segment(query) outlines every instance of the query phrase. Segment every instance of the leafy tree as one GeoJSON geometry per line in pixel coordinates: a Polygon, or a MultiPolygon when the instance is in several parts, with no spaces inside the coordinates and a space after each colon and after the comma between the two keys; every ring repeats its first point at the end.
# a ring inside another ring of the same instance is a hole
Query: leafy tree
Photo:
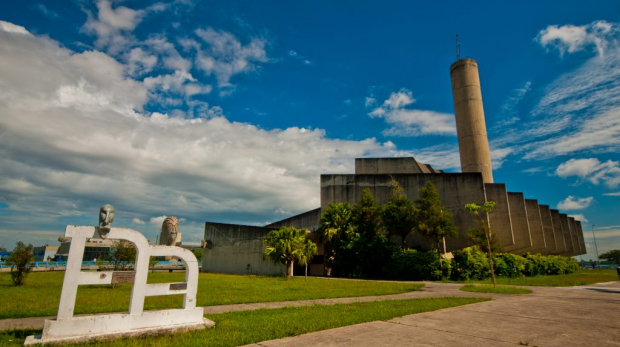
{"type": "Polygon", "coordinates": [[[11,278],[14,286],[20,286],[24,284],[26,279],[32,268],[32,264],[34,260],[33,249],[33,245],[31,244],[25,245],[23,242],[19,241],[14,249],[6,260],[6,262],[11,264],[11,278]]]}
{"type": "Polygon", "coordinates": [[[599,258],[602,259],[614,262],[615,263],[620,266],[620,250],[611,250],[600,255],[599,258]]]}
{"type": "Polygon", "coordinates": [[[270,259],[275,263],[279,263],[286,264],[287,272],[287,278],[293,277],[293,267],[295,260],[299,260],[304,253],[304,249],[306,246],[306,229],[297,229],[293,227],[283,227],[277,230],[273,230],[268,233],[263,241],[265,246],[264,257],[270,259]]]}
{"type": "Polygon", "coordinates": [[[314,255],[318,253],[318,249],[316,244],[309,239],[307,237],[303,243],[303,247],[294,252],[294,257],[298,264],[305,266],[305,281],[307,281],[308,265],[311,261],[314,255]]]}
{"type": "Polygon", "coordinates": [[[192,251],[193,255],[194,254],[198,261],[200,261],[202,257],[203,251],[203,249],[201,248],[197,248],[193,250],[192,251]]]}
{"type": "Polygon", "coordinates": [[[129,241],[125,240],[116,240],[113,246],[110,251],[114,262],[114,270],[123,270],[127,269],[130,263],[135,261],[137,250],[134,244],[129,241]]]}
{"type": "Polygon", "coordinates": [[[381,213],[381,217],[384,226],[388,234],[392,236],[401,236],[401,246],[403,250],[406,248],[406,237],[413,232],[418,223],[417,221],[419,212],[412,201],[407,197],[406,197],[402,188],[396,181],[392,181],[392,188],[389,199],[383,206],[381,213]]]}
{"type": "Polygon", "coordinates": [[[458,230],[452,219],[452,213],[446,210],[442,203],[436,188],[432,181],[428,181],[424,187],[420,189],[420,198],[416,199],[415,204],[419,212],[418,217],[418,224],[417,229],[426,237],[433,241],[433,246],[437,248],[437,252],[440,262],[440,267],[443,267],[441,260],[442,251],[438,244],[443,241],[445,237],[454,237],[458,235],[458,230]]]}
{"type": "Polygon", "coordinates": [[[465,209],[472,214],[477,217],[477,221],[478,227],[470,228],[468,230],[468,237],[476,244],[480,247],[483,252],[487,253],[491,277],[494,287],[496,286],[493,258],[493,252],[498,251],[499,247],[496,236],[493,233],[491,229],[486,214],[491,213],[496,204],[494,201],[488,201],[481,206],[474,203],[468,204],[465,205],[465,209]],[[480,215],[480,211],[484,213],[484,215],[480,215]]]}
{"type": "Polygon", "coordinates": [[[320,222],[321,226],[317,231],[317,236],[319,241],[324,243],[326,248],[325,257],[325,268],[327,276],[331,276],[332,267],[336,259],[336,254],[341,242],[346,240],[354,234],[353,214],[350,204],[346,203],[331,203],[323,214],[320,222]]]}

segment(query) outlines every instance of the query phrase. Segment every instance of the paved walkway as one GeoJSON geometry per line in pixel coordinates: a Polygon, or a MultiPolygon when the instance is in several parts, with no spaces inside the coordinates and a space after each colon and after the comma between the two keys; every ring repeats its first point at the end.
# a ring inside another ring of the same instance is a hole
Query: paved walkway
{"type": "Polygon", "coordinates": [[[559,288],[529,287],[535,292],[531,294],[516,296],[503,296],[496,300],[397,318],[387,321],[377,321],[307,334],[295,337],[258,343],[245,347],[271,347],[286,346],[307,347],[352,346],[358,347],[373,346],[514,346],[564,347],[569,346],[620,346],[620,281],[580,287],[559,288]]]}
{"type": "MultiPolygon", "coordinates": [[[[534,293],[526,295],[506,295],[463,292],[459,290],[461,284],[429,283],[421,290],[404,294],[381,296],[231,305],[204,307],[205,314],[288,306],[325,305],[341,303],[451,296],[470,297],[493,297],[491,301],[396,318],[388,321],[378,321],[307,334],[295,337],[263,342],[249,346],[273,347],[291,345],[298,347],[355,346],[444,346],[448,345],[463,346],[538,346],[542,347],[565,346],[620,346],[620,282],[611,282],[587,286],[559,288],[530,287],[534,293]]],[[[0,330],[15,328],[42,328],[44,320],[49,317],[0,320],[0,330]]]]}

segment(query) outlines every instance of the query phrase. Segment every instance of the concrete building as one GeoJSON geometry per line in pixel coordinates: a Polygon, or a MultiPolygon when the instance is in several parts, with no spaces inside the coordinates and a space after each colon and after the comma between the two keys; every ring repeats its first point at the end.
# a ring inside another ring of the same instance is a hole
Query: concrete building
{"type": "Polygon", "coordinates": [[[37,261],[46,261],[49,259],[54,259],[59,248],[58,246],[54,246],[44,245],[44,246],[33,247],[33,254],[36,262],[37,261]]]}
{"type": "MultiPolygon", "coordinates": [[[[571,256],[585,253],[581,223],[556,210],[550,209],[548,205],[540,205],[538,200],[525,199],[523,192],[510,192],[504,183],[494,183],[481,94],[477,62],[471,59],[462,59],[451,65],[450,69],[462,173],[447,173],[417,161],[413,158],[355,158],[355,172],[351,174],[321,174],[320,198],[321,206],[305,213],[262,227],[205,222],[205,249],[203,253],[202,271],[236,273],[284,273],[284,267],[263,261],[263,251],[262,240],[269,231],[282,226],[292,226],[314,231],[318,228],[321,214],[332,203],[347,202],[354,205],[361,197],[363,189],[369,188],[379,204],[387,202],[393,181],[397,181],[411,200],[419,198],[419,189],[429,181],[434,183],[445,208],[453,214],[453,220],[459,231],[458,237],[446,239],[446,251],[458,250],[473,245],[466,235],[467,229],[475,225],[473,218],[463,207],[468,203],[482,204],[493,200],[496,204],[494,211],[487,216],[491,228],[497,235],[502,251],[520,254],[527,252],[571,256]]],[[[429,240],[419,235],[413,234],[406,239],[407,247],[425,250],[434,247],[429,240]]],[[[310,270],[310,275],[323,275],[323,249],[319,247],[319,255],[314,258],[310,270]]]]}

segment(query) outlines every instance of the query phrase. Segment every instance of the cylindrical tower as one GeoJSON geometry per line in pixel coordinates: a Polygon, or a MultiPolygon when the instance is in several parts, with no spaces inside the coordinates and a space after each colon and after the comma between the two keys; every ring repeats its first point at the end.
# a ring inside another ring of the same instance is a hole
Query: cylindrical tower
{"type": "Polygon", "coordinates": [[[463,59],[451,64],[450,71],[458,139],[461,165],[462,172],[482,172],[483,183],[493,183],[493,178],[490,153],[485,122],[477,62],[472,59],[463,59]]]}

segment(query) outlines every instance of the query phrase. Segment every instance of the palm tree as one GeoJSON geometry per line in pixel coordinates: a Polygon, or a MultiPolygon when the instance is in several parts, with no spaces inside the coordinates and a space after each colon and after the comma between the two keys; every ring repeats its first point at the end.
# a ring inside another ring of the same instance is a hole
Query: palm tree
{"type": "Polygon", "coordinates": [[[321,226],[317,231],[318,240],[324,243],[326,248],[325,257],[325,270],[327,276],[331,276],[332,266],[336,257],[336,251],[341,241],[354,233],[353,214],[350,203],[331,203],[326,211],[323,214],[320,222],[321,226]]]}
{"type": "Polygon", "coordinates": [[[295,260],[298,260],[300,252],[303,252],[306,242],[307,229],[297,229],[293,227],[283,227],[277,230],[273,230],[268,233],[263,241],[265,246],[264,257],[270,259],[275,263],[279,263],[286,264],[287,272],[287,278],[293,277],[293,268],[295,260]]]}
{"type": "Polygon", "coordinates": [[[309,239],[306,238],[302,248],[297,250],[294,255],[295,255],[295,259],[299,265],[305,265],[305,281],[307,281],[308,265],[311,261],[314,255],[318,253],[318,249],[316,244],[309,239]]]}

